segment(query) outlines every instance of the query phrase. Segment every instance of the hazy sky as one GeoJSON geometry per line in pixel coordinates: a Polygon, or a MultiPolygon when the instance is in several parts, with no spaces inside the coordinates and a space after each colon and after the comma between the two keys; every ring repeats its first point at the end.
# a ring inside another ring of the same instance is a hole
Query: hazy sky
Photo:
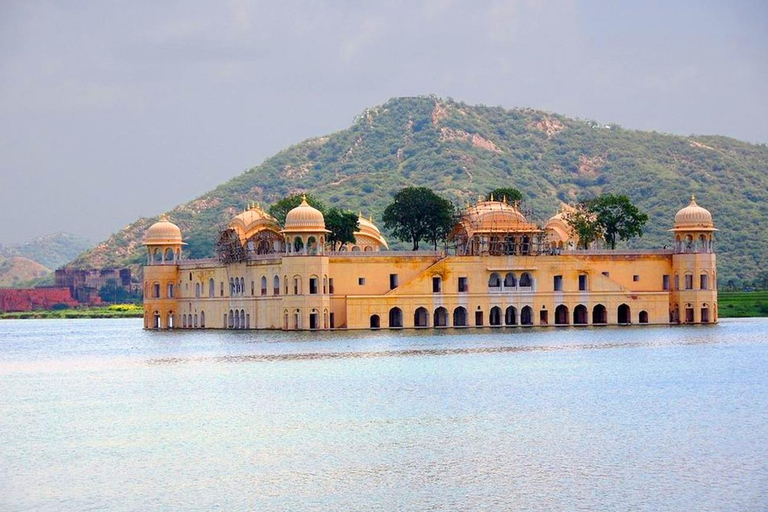
{"type": "Polygon", "coordinates": [[[435,94],[471,103],[536,108],[640,129],[687,134],[723,134],[754,142],[768,142],[768,2],[762,1],[507,1],[230,1],[0,1],[0,243],[20,242],[56,231],[68,231],[97,241],[141,216],[152,216],[197,196],[291,144],[346,127],[360,111],[395,96],[435,94]]]}

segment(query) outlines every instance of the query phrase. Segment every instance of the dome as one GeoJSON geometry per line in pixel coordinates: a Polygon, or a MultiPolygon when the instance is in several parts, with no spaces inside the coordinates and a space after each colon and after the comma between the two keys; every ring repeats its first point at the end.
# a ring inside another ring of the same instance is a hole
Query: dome
{"type": "Polygon", "coordinates": [[[145,233],[144,242],[145,245],[157,245],[178,244],[182,244],[182,237],[180,228],[176,225],[168,220],[166,216],[162,215],[160,220],[152,225],[145,233]]]}
{"type": "Polygon", "coordinates": [[[356,238],[366,238],[366,237],[388,249],[388,244],[381,234],[380,231],[371,219],[366,219],[359,214],[358,221],[359,229],[354,234],[356,238]]]}
{"type": "Polygon", "coordinates": [[[675,225],[674,230],[689,230],[693,229],[710,231],[715,229],[711,213],[707,210],[697,205],[694,195],[692,196],[689,205],[679,210],[675,216],[675,225]]]}
{"type": "Polygon", "coordinates": [[[307,203],[306,197],[303,197],[300,205],[290,210],[287,214],[283,231],[290,232],[325,231],[325,226],[323,214],[318,210],[307,203]]]}
{"type": "Polygon", "coordinates": [[[254,205],[247,210],[235,216],[229,224],[229,228],[236,231],[242,242],[259,232],[265,230],[271,230],[279,233],[280,228],[276,220],[266,212],[254,205]]]}
{"type": "Polygon", "coordinates": [[[475,232],[496,231],[496,232],[513,231],[527,225],[528,224],[523,214],[513,206],[504,202],[494,201],[482,201],[469,208],[466,213],[466,217],[475,232]]]}

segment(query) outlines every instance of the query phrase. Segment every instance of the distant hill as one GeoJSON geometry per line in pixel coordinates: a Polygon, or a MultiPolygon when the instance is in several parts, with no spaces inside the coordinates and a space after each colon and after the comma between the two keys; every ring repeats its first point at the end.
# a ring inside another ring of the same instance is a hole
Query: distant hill
{"type": "Polygon", "coordinates": [[[11,245],[0,245],[0,287],[21,287],[53,284],[53,270],[64,265],[89,248],[92,244],[84,239],[67,233],[57,233],[40,237],[27,243],[11,245]]]}
{"type": "Polygon", "coordinates": [[[66,233],[56,233],[42,236],[26,243],[11,245],[0,245],[0,255],[8,258],[18,256],[24,257],[51,269],[55,269],[64,265],[92,246],[92,243],[78,236],[66,233]]]}
{"type": "MultiPolygon", "coordinates": [[[[633,247],[659,247],[672,243],[670,234],[675,212],[687,204],[693,192],[699,204],[711,210],[717,226],[720,283],[751,280],[762,267],[768,248],[768,148],[720,136],[682,136],[622,129],[619,125],[570,118],[538,110],[477,106],[431,97],[396,98],[361,113],[347,129],[292,146],[207,193],[168,212],[171,219],[182,227],[190,257],[211,256],[218,231],[251,200],[267,205],[288,194],[308,191],[330,204],[379,217],[398,189],[410,185],[427,186],[458,203],[471,202],[494,187],[511,186],[523,190],[531,219],[543,222],[557,211],[560,202],[572,203],[580,198],[605,192],[626,194],[650,216],[645,236],[630,242],[633,247]]],[[[141,239],[144,231],[157,218],[141,218],[82,255],[72,264],[99,267],[142,263],[141,239]]]]}
{"type": "Polygon", "coordinates": [[[51,273],[51,269],[29,259],[22,257],[14,257],[8,258],[0,257],[0,287],[17,287],[33,280],[42,278],[51,273]]]}

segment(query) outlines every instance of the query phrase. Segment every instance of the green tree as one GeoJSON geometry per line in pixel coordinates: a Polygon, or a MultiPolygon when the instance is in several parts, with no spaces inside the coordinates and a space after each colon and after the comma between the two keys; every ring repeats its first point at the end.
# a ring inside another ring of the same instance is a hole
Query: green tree
{"type": "Polygon", "coordinates": [[[439,241],[443,240],[452,226],[453,216],[453,205],[448,201],[442,198],[426,187],[408,187],[401,190],[396,194],[392,203],[386,207],[383,217],[385,228],[391,231],[394,236],[402,241],[412,241],[412,250],[419,250],[419,241],[426,239],[433,243],[436,249],[439,241]]]}
{"type": "Polygon", "coordinates": [[[119,285],[117,283],[114,279],[109,279],[104,286],[100,288],[98,293],[100,298],[107,303],[135,303],[140,301],[141,297],[140,293],[131,292],[119,285]]]}
{"type": "Polygon", "coordinates": [[[566,216],[566,221],[579,237],[579,245],[584,248],[597,239],[602,238],[611,249],[615,249],[616,239],[628,240],[636,236],[642,236],[644,226],[648,219],[647,214],[639,211],[637,207],[632,204],[627,196],[623,195],[606,194],[595,198],[580,202],[576,207],[576,211],[566,216]]]}
{"type": "Polygon", "coordinates": [[[497,188],[486,195],[486,200],[491,200],[491,196],[495,201],[506,201],[507,203],[514,204],[518,203],[523,200],[523,195],[521,191],[515,188],[507,187],[505,188],[497,188]]]}
{"type": "Polygon", "coordinates": [[[300,205],[305,196],[308,203],[325,214],[326,206],[320,201],[311,195],[309,194],[295,194],[281,199],[277,202],[269,207],[268,213],[278,221],[280,225],[284,225],[287,213],[294,208],[300,205]]]}
{"type": "Polygon", "coordinates": [[[583,203],[580,203],[573,212],[566,214],[564,219],[576,235],[578,239],[578,247],[584,249],[588,249],[591,244],[602,237],[602,231],[594,216],[584,207],[583,203]]]}
{"type": "Polygon", "coordinates": [[[330,232],[327,236],[327,241],[331,246],[332,250],[336,250],[337,244],[342,245],[346,243],[355,243],[355,239],[354,232],[359,229],[359,219],[357,214],[349,211],[344,211],[336,207],[332,207],[325,215],[325,226],[330,232]]]}

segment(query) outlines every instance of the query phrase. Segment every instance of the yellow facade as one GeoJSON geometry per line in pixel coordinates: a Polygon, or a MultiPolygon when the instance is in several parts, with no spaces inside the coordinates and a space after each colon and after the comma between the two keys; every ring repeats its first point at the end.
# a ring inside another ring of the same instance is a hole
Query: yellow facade
{"type": "Polygon", "coordinates": [[[220,247],[229,247],[227,252],[214,259],[186,260],[180,257],[183,243],[180,230],[164,219],[147,231],[148,265],[144,268],[145,328],[281,329],[285,330],[537,326],[697,323],[717,323],[716,261],[712,248],[714,228],[710,213],[692,202],[675,217],[675,249],[651,251],[572,250],[561,218],[556,216],[542,230],[527,222],[512,206],[487,200],[470,208],[455,232],[461,244],[452,255],[429,251],[385,251],[386,242],[369,219],[361,227],[358,243],[335,252],[327,251],[322,214],[305,203],[289,214],[282,228],[264,212],[255,207],[233,220],[229,239],[223,232],[220,247]]]}

